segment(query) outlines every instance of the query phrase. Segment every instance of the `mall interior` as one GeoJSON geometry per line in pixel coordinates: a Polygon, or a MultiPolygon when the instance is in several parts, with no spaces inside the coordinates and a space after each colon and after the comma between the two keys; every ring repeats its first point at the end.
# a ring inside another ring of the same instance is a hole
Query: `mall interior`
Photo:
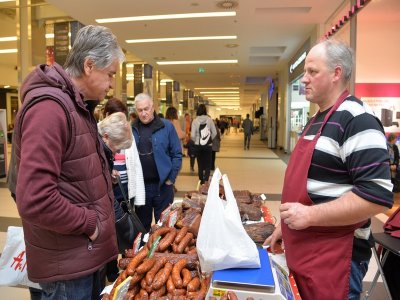
{"type": "MultiPolygon", "coordinates": [[[[108,98],[117,97],[127,104],[129,112],[135,112],[134,98],[138,93],[147,92],[153,97],[157,112],[162,113],[171,105],[177,107],[181,118],[186,112],[194,116],[199,103],[206,104],[209,116],[238,124],[249,114],[256,128],[249,151],[243,150],[243,131],[234,126],[222,136],[221,149],[217,154],[216,165],[227,175],[234,190],[248,190],[254,193],[263,193],[267,196],[266,204],[275,218],[279,219],[279,209],[286,166],[300,133],[307,121],[318,109],[307,101],[301,81],[306,54],[320,39],[333,38],[345,41],[355,50],[355,71],[350,82],[349,91],[370,105],[376,115],[380,118],[386,133],[400,133],[400,59],[400,0],[332,0],[328,1],[306,0],[221,0],[184,0],[158,1],[152,0],[118,1],[96,0],[0,0],[0,250],[4,247],[8,226],[22,226],[18,212],[7,188],[6,175],[12,147],[11,138],[15,116],[20,106],[19,89],[25,77],[38,64],[63,64],[76,34],[81,27],[91,24],[109,27],[117,37],[126,55],[126,62],[121,64],[115,79],[115,87],[96,108],[101,120],[101,111],[108,98]]],[[[189,158],[185,157],[176,184],[176,198],[181,200],[187,192],[195,190],[198,184],[197,175],[190,171],[189,158]]],[[[0,299],[30,299],[28,289],[23,286],[0,286],[0,299]]],[[[383,232],[382,225],[400,204],[396,193],[393,209],[372,218],[372,232],[383,232]]],[[[377,265],[372,257],[364,283],[364,297],[377,270],[377,265]]],[[[370,300],[389,299],[380,277],[370,300]]]]}

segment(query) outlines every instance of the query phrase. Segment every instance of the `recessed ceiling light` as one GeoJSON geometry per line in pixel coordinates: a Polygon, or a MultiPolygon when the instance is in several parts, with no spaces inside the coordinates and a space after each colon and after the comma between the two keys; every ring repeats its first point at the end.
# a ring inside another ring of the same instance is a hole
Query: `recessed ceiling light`
{"type": "Polygon", "coordinates": [[[0,54],[13,53],[17,53],[18,51],[18,49],[0,49],[0,54]]]}
{"type": "Polygon", "coordinates": [[[230,48],[235,48],[239,46],[239,44],[236,44],[232,43],[230,44],[226,44],[225,47],[230,48]]]}
{"type": "Polygon", "coordinates": [[[239,91],[202,91],[204,92],[200,92],[200,94],[239,94],[239,91]]]}
{"type": "Polygon", "coordinates": [[[238,60],[195,60],[191,61],[158,61],[157,64],[160,65],[169,65],[188,64],[221,64],[234,63],[238,63],[238,60]]]}
{"type": "Polygon", "coordinates": [[[154,57],[154,60],[159,61],[167,60],[166,59],[166,57],[154,57]]]}
{"type": "MultiPolygon", "coordinates": [[[[136,39],[126,40],[126,43],[140,43],[157,42],[161,42],[182,41],[186,41],[207,40],[214,40],[233,39],[237,39],[237,36],[204,36],[202,37],[182,37],[162,38],[142,39],[136,39]]],[[[236,45],[238,44],[234,44],[232,45],[236,45]]]]}
{"type": "Polygon", "coordinates": [[[240,89],[237,87],[214,87],[216,88],[212,87],[214,88],[208,87],[204,88],[193,88],[196,90],[219,90],[234,89],[240,89]]]}
{"type": "Polygon", "coordinates": [[[142,16],[124,17],[114,18],[110,18],[96,19],[95,21],[98,23],[108,23],[125,22],[142,21],[157,20],[176,19],[191,18],[214,17],[236,16],[236,12],[210,12],[206,13],[196,13],[178,14],[156,15],[142,16]]]}
{"type": "Polygon", "coordinates": [[[0,37],[0,42],[16,41],[17,41],[17,36],[12,36],[8,37],[0,37]]]}

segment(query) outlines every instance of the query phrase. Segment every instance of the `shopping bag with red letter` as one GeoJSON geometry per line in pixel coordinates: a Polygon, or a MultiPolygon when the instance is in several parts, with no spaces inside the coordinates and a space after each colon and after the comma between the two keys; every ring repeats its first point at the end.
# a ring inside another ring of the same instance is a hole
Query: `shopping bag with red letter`
{"type": "Polygon", "coordinates": [[[22,227],[8,226],[7,237],[5,245],[0,257],[0,286],[8,286],[23,285],[38,288],[40,288],[39,284],[31,282],[27,277],[26,262],[26,256],[24,239],[24,235],[22,227]]]}

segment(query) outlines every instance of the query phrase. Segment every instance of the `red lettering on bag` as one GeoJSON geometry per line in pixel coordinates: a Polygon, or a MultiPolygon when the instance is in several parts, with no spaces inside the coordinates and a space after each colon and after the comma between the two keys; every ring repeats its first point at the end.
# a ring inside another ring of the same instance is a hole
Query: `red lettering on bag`
{"type": "Polygon", "coordinates": [[[26,264],[26,262],[24,262],[24,259],[25,251],[23,251],[17,256],[12,258],[14,259],[14,260],[10,267],[12,268],[14,266],[14,270],[18,270],[22,272],[25,268],[26,264]],[[13,265],[15,264],[15,266],[13,265]]]}

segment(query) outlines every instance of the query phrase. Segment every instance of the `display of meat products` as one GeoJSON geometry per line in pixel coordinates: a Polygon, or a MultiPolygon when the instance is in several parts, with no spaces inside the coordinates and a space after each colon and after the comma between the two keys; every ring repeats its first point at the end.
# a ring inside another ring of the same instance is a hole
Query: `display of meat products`
{"type": "Polygon", "coordinates": [[[189,232],[193,233],[196,238],[197,236],[201,219],[201,215],[198,211],[197,209],[190,208],[183,213],[182,219],[178,220],[176,224],[177,227],[182,228],[183,226],[187,226],[189,230],[189,232]]]}
{"type": "MultiPolygon", "coordinates": [[[[186,268],[190,270],[197,270],[199,262],[198,255],[196,254],[178,254],[168,253],[155,252],[154,257],[158,260],[163,257],[166,257],[167,261],[173,264],[184,258],[187,260],[186,268]]],[[[123,258],[119,259],[118,264],[119,268],[123,270],[127,267],[132,258],[123,258]]]]}
{"type": "Polygon", "coordinates": [[[242,203],[248,204],[252,203],[251,195],[250,191],[246,190],[234,190],[233,193],[235,198],[239,205],[239,203],[242,203]]]}
{"type": "Polygon", "coordinates": [[[260,221],[263,215],[261,209],[252,205],[240,203],[241,204],[238,204],[239,207],[239,211],[242,218],[242,220],[260,221]]]}
{"type": "Polygon", "coordinates": [[[258,222],[260,223],[247,224],[243,225],[247,233],[254,242],[260,244],[264,243],[265,239],[269,237],[273,232],[275,228],[276,227],[272,224],[267,222],[258,222]]]}
{"type": "Polygon", "coordinates": [[[201,214],[202,212],[205,204],[206,198],[204,195],[198,194],[192,194],[191,198],[185,198],[182,202],[182,209],[186,209],[193,208],[197,209],[201,214]]]}

